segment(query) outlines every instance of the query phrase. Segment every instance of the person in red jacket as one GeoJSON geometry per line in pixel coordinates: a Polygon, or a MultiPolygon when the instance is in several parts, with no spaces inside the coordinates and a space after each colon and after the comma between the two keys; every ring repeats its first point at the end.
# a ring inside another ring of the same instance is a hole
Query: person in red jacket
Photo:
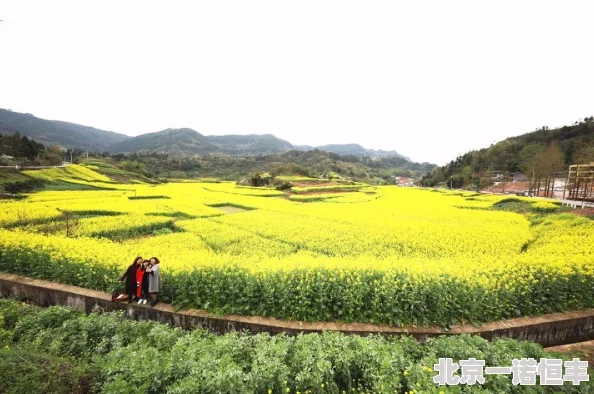
{"type": "Polygon", "coordinates": [[[146,274],[147,269],[149,268],[150,262],[149,260],[144,260],[141,266],[139,266],[136,273],[137,291],[137,296],[139,299],[138,304],[146,304],[148,299],[148,274],[146,274]]]}
{"type": "Polygon", "coordinates": [[[121,277],[120,281],[126,280],[125,291],[128,296],[128,303],[131,303],[135,296],[137,291],[136,280],[136,275],[138,267],[140,267],[143,261],[143,258],[139,256],[134,261],[127,269],[123,276],[121,277]]]}

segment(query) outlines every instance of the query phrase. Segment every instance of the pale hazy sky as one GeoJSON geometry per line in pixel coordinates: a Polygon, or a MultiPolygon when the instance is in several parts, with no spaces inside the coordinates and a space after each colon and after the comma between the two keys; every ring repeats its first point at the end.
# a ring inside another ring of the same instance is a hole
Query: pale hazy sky
{"type": "Polygon", "coordinates": [[[594,114],[594,1],[323,1],[160,1],[0,1],[0,107],[47,118],[69,121],[132,135],[179,127],[190,127],[204,134],[272,133],[295,144],[359,143],[368,148],[393,149],[418,161],[444,163],[469,150],[488,146],[491,142],[546,126],[556,127],[594,114]]]}

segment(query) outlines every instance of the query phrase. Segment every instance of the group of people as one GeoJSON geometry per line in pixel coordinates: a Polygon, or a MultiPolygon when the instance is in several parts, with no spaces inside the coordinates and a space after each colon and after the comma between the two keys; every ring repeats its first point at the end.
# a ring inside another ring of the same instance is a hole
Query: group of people
{"type": "Polygon", "coordinates": [[[154,307],[157,303],[157,298],[158,294],[162,289],[160,274],[159,258],[153,257],[149,260],[145,260],[139,255],[125,272],[120,281],[126,280],[125,291],[128,296],[128,304],[138,299],[138,304],[147,304],[149,297],[151,298],[151,306],[154,307]]]}

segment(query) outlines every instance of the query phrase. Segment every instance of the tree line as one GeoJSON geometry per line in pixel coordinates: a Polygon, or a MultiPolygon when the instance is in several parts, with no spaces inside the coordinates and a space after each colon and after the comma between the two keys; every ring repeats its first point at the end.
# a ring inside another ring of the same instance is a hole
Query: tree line
{"type": "Polygon", "coordinates": [[[25,136],[21,136],[18,132],[11,135],[0,135],[0,158],[2,155],[14,157],[14,160],[2,159],[4,165],[46,165],[50,166],[55,165],[60,165],[63,160],[63,153],[61,149],[55,146],[47,146],[25,136]]]}
{"type": "Polygon", "coordinates": [[[539,189],[543,187],[550,191],[548,185],[552,183],[553,173],[567,170],[570,164],[594,162],[594,117],[590,116],[576,122],[572,125],[554,129],[544,126],[524,135],[509,138],[492,145],[488,148],[470,151],[458,157],[447,164],[436,168],[422,176],[421,183],[425,186],[431,187],[442,184],[456,188],[470,187],[483,188],[489,186],[492,182],[492,174],[497,173],[505,174],[524,173],[531,183],[531,187],[539,189]]]}
{"type": "MultiPolygon", "coordinates": [[[[397,156],[380,158],[360,157],[353,155],[342,155],[315,149],[308,151],[293,150],[279,154],[243,156],[235,156],[224,153],[208,153],[203,155],[183,156],[152,152],[138,152],[130,154],[109,154],[109,152],[89,152],[89,156],[108,159],[115,165],[127,171],[137,173],[154,179],[183,178],[217,178],[225,180],[237,180],[252,176],[257,173],[269,172],[273,174],[291,174],[312,177],[324,176],[333,173],[355,180],[371,183],[394,183],[393,176],[418,177],[434,168],[435,164],[425,163],[415,163],[397,156]]],[[[75,154],[75,162],[79,161],[75,154]]]]}

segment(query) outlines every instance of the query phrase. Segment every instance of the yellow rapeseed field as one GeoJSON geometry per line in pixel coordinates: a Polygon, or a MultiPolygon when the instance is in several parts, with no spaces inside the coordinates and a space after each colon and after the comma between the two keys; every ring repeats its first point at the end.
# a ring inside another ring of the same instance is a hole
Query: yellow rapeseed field
{"type": "MultiPolygon", "coordinates": [[[[447,324],[482,321],[594,306],[594,221],[559,211],[559,207],[549,202],[519,198],[534,209],[524,214],[492,208],[504,197],[398,188],[389,186],[341,193],[334,197],[286,199],[282,192],[238,187],[231,183],[172,183],[163,185],[114,185],[117,190],[87,191],[52,191],[36,193],[21,201],[0,202],[0,270],[110,291],[115,280],[137,255],[160,257],[164,278],[164,299],[183,307],[199,307],[217,312],[251,314],[306,320],[364,321],[394,324],[447,324]],[[62,227],[69,213],[78,218],[69,235],[62,227]]],[[[109,182],[88,169],[77,169],[80,182],[109,182]]]]}

